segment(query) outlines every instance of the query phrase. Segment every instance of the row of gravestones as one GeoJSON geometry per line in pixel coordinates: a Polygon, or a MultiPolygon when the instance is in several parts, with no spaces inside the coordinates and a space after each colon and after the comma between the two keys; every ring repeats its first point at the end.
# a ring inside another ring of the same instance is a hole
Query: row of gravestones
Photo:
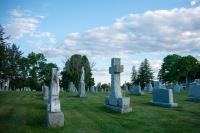
{"type": "MultiPolygon", "coordinates": [[[[26,87],[19,89],[20,88],[16,89],[14,90],[18,92],[21,91],[25,91],[29,92],[32,91],[29,87],[26,87]]],[[[0,87],[0,91],[12,91],[12,89],[7,89],[9,90],[1,88],[0,87]]],[[[34,89],[33,91],[35,91],[34,89]]]]}
{"type": "MultiPolygon", "coordinates": [[[[175,92],[176,93],[180,93],[183,89],[183,85],[179,85],[178,83],[175,84],[163,85],[158,81],[154,81],[154,86],[156,86],[158,84],[159,87],[165,89],[172,89],[174,93],[175,92]]],[[[131,93],[135,95],[142,95],[144,94],[141,89],[141,86],[139,85],[134,85],[130,86],[130,90],[127,84],[124,84],[124,90],[131,93]]],[[[146,92],[152,92],[154,88],[153,88],[151,83],[149,83],[145,85],[144,90],[146,92]]]]}
{"type": "MultiPolygon", "coordinates": [[[[132,111],[132,107],[130,105],[130,97],[123,97],[122,94],[120,86],[120,73],[123,72],[123,67],[120,63],[120,58],[112,58],[111,63],[111,67],[109,68],[109,72],[111,75],[111,91],[110,96],[106,97],[105,102],[105,106],[110,109],[119,112],[123,113],[127,113],[132,111]]],[[[50,88],[50,92],[48,88],[48,87],[43,86],[43,96],[48,100],[47,105],[47,113],[46,118],[47,126],[50,127],[60,127],[64,125],[64,115],[61,111],[60,107],[59,92],[60,91],[58,75],[58,71],[55,67],[52,70],[52,79],[50,88]]],[[[153,95],[151,103],[161,106],[168,107],[176,107],[179,105],[176,103],[174,103],[172,89],[167,89],[159,82],[155,82],[154,84],[154,88],[152,91],[152,95],[153,95]]],[[[200,81],[196,81],[190,85],[189,92],[189,99],[200,99],[200,81]]],[[[85,75],[84,71],[84,67],[82,67],[80,83],[79,81],[78,97],[85,97],[85,90],[84,75],[85,75]]],[[[136,87],[134,88],[138,88],[140,87],[136,87]]]]}

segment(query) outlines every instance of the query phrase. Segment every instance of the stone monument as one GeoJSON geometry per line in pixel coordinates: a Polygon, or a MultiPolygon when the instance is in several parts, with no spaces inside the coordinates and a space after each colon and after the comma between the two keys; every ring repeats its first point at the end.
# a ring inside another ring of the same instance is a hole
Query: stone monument
{"type": "Polygon", "coordinates": [[[64,115],[61,111],[60,105],[59,94],[59,79],[58,72],[57,68],[52,68],[52,77],[50,91],[49,101],[47,102],[49,102],[47,115],[46,119],[47,125],[49,127],[55,128],[53,127],[62,127],[64,124],[64,115]]]}
{"type": "Polygon", "coordinates": [[[189,85],[189,89],[188,92],[189,90],[188,100],[195,101],[199,101],[200,99],[200,83],[196,81],[192,83],[189,85]]]}
{"type": "Polygon", "coordinates": [[[43,87],[43,98],[44,100],[48,100],[49,94],[49,87],[45,85],[43,87]]]}
{"type": "Polygon", "coordinates": [[[95,87],[93,86],[90,87],[90,92],[93,93],[97,92],[95,91],[95,87]]]}
{"type": "Polygon", "coordinates": [[[109,72],[111,75],[111,93],[109,97],[106,97],[105,104],[106,107],[115,111],[123,113],[131,112],[132,110],[132,108],[130,106],[130,97],[122,97],[122,95],[120,85],[120,73],[123,72],[123,67],[120,63],[120,58],[112,58],[111,63],[111,67],[109,68],[109,72]]]}
{"type": "Polygon", "coordinates": [[[79,84],[78,95],[80,97],[85,97],[86,96],[85,93],[85,82],[84,84],[85,74],[84,67],[82,66],[81,72],[81,76],[79,84]]]}
{"type": "Polygon", "coordinates": [[[144,91],[148,92],[152,92],[153,90],[152,84],[150,82],[147,84],[146,85],[144,89],[144,91]]]}
{"type": "Polygon", "coordinates": [[[165,107],[176,107],[179,105],[176,103],[174,103],[173,98],[173,94],[172,89],[154,89],[153,92],[153,100],[150,102],[156,105],[162,106],[165,107]]]}
{"type": "Polygon", "coordinates": [[[140,96],[144,94],[143,93],[141,90],[141,86],[139,85],[133,85],[131,88],[130,93],[131,91],[131,94],[140,96]]]}

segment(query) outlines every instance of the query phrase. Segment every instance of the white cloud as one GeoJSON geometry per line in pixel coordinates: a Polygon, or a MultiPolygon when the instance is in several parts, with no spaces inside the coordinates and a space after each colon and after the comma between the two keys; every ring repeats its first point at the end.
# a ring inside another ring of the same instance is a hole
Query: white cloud
{"type": "Polygon", "coordinates": [[[195,8],[182,8],[178,9],[166,10],[148,11],[142,14],[131,14],[127,16],[117,19],[113,25],[109,26],[99,27],[92,29],[86,31],[82,33],[75,33],[69,34],[62,44],[58,49],[70,52],[62,52],[66,55],[68,53],[72,54],[76,53],[87,54],[88,56],[105,58],[118,56],[117,57],[133,56],[137,54],[148,53],[174,53],[189,53],[187,54],[197,53],[200,49],[199,44],[200,46],[200,6],[195,8]]]}
{"type": "Polygon", "coordinates": [[[197,5],[200,1],[200,0],[191,0],[190,2],[191,6],[193,6],[197,5]]]}
{"type": "Polygon", "coordinates": [[[31,11],[29,10],[24,10],[14,9],[11,11],[11,15],[14,17],[24,17],[31,16],[31,11]]]}
{"type": "Polygon", "coordinates": [[[29,34],[34,32],[35,30],[36,32],[37,27],[40,22],[36,19],[32,18],[15,18],[11,20],[6,26],[7,27],[5,27],[9,35],[12,35],[10,36],[14,39],[18,39],[22,37],[26,34],[29,34]]]}

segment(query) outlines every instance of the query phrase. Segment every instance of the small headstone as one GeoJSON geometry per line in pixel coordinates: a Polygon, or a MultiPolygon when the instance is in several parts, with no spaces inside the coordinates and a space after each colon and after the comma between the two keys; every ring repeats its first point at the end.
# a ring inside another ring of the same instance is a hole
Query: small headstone
{"type": "Polygon", "coordinates": [[[148,92],[152,92],[153,90],[152,84],[150,83],[146,84],[146,85],[144,89],[144,91],[148,92]]]}
{"type": "Polygon", "coordinates": [[[81,76],[79,84],[78,95],[80,97],[85,97],[86,96],[85,93],[85,85],[84,81],[85,77],[85,72],[84,67],[82,67],[81,72],[81,76]]]}
{"type": "Polygon", "coordinates": [[[173,88],[173,91],[176,93],[180,93],[181,91],[181,86],[177,83],[176,83],[173,88]]]}
{"type": "Polygon", "coordinates": [[[20,90],[21,89],[17,89],[15,90],[19,92],[20,90]]]}
{"type": "Polygon", "coordinates": [[[125,82],[124,86],[123,86],[125,91],[128,92],[129,92],[128,86],[125,82]]]}
{"type": "Polygon", "coordinates": [[[192,82],[194,83],[191,83],[189,87],[189,91],[188,100],[191,100],[195,101],[196,100],[200,100],[200,83],[196,82],[192,82]]]}
{"type": "Polygon", "coordinates": [[[59,94],[59,77],[57,68],[52,68],[52,75],[51,84],[49,100],[49,107],[46,117],[47,126],[53,128],[57,127],[61,127],[64,126],[64,115],[61,111],[60,105],[59,94]]]}
{"type": "Polygon", "coordinates": [[[95,91],[95,87],[93,86],[90,87],[90,92],[93,93],[97,92],[95,91]]]}
{"type": "Polygon", "coordinates": [[[160,106],[167,107],[176,107],[179,105],[176,103],[174,103],[173,98],[173,94],[172,89],[154,89],[153,92],[153,101],[150,102],[152,103],[160,106]]]}
{"type": "Polygon", "coordinates": [[[141,90],[141,86],[139,85],[133,85],[130,90],[131,94],[135,95],[139,95],[139,96],[143,95],[143,92],[141,90]]]}
{"type": "Polygon", "coordinates": [[[73,82],[69,82],[68,87],[68,91],[71,92],[75,92],[76,91],[75,84],[74,86],[73,82]]]}
{"type": "Polygon", "coordinates": [[[123,113],[127,113],[132,111],[132,108],[130,106],[130,97],[122,97],[122,95],[120,85],[120,73],[123,72],[123,67],[120,63],[120,58],[112,58],[111,63],[111,67],[109,68],[109,72],[111,75],[111,93],[109,97],[106,97],[105,103],[106,107],[115,111],[123,113]]]}
{"type": "Polygon", "coordinates": [[[43,98],[44,100],[48,100],[49,94],[49,87],[45,85],[44,84],[44,89],[43,87],[44,91],[43,98]]]}
{"type": "Polygon", "coordinates": [[[163,87],[161,82],[159,81],[154,81],[154,89],[161,89],[163,87]]]}

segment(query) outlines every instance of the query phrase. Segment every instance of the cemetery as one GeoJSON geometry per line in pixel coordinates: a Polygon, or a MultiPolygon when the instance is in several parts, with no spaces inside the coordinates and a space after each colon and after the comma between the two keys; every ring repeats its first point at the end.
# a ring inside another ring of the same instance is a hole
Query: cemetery
{"type": "Polygon", "coordinates": [[[91,0],[83,1],[70,0],[48,1],[34,0],[24,1],[16,0],[10,1],[2,0],[0,3],[0,133],[200,133],[200,33],[200,0],[164,1],[159,0],[152,3],[146,0],[142,1],[134,1],[126,0],[122,1],[108,0],[95,1],[91,0]]]}

